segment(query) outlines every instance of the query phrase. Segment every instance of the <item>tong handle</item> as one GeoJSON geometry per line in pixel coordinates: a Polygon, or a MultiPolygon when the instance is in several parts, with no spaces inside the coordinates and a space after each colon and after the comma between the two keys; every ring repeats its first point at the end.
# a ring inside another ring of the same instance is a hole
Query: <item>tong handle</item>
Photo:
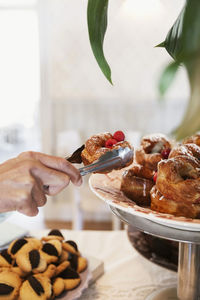
{"type": "Polygon", "coordinates": [[[97,162],[83,167],[79,169],[81,176],[84,176],[90,173],[94,173],[98,171],[109,170],[107,171],[112,170],[112,166],[116,164],[117,162],[121,161],[121,158],[119,157],[116,157],[112,158],[103,162],[97,162]]]}

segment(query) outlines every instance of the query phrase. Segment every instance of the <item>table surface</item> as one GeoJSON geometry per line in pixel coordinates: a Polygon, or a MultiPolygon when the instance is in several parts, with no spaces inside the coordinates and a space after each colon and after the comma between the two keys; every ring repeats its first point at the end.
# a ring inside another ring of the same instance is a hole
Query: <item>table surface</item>
{"type": "MultiPolygon", "coordinates": [[[[119,231],[84,231],[62,230],[62,232],[66,239],[70,239],[76,241],[81,252],[95,257],[104,261],[105,273],[83,293],[79,300],[105,300],[109,300],[113,299],[128,300],[132,299],[137,300],[143,300],[152,292],[159,288],[176,284],[177,276],[175,272],[169,271],[152,263],[141,256],[131,245],[129,241],[125,230],[119,231]]],[[[47,234],[49,230],[44,230],[40,231],[32,231],[31,234],[40,237],[47,234]]]]}

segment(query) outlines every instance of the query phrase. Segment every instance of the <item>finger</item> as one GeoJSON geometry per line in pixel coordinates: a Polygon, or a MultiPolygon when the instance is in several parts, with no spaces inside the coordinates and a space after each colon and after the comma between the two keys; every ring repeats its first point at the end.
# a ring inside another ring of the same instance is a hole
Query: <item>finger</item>
{"type": "Polygon", "coordinates": [[[43,185],[41,180],[38,178],[35,179],[35,184],[32,189],[31,193],[32,197],[35,202],[37,206],[37,207],[41,207],[45,205],[47,201],[47,199],[43,189],[43,185]]]}
{"type": "MultiPolygon", "coordinates": [[[[54,184],[48,185],[44,185],[43,188],[45,194],[48,195],[52,196],[56,195],[62,191],[63,189],[67,187],[70,182],[70,178],[66,175],[64,175],[68,177],[68,179],[64,181],[58,185],[52,185],[54,184]]],[[[64,178],[66,179],[66,177],[64,178]]]]}
{"type": "Polygon", "coordinates": [[[41,163],[39,162],[35,162],[33,166],[31,168],[31,173],[35,178],[39,178],[42,183],[43,186],[48,186],[48,189],[43,189],[45,193],[45,194],[54,195],[55,195],[65,188],[69,183],[70,181],[70,179],[68,175],[62,172],[56,171],[58,170],[51,169],[45,166],[41,163]]]}
{"type": "Polygon", "coordinates": [[[19,155],[21,156],[18,157],[22,157],[30,159],[34,159],[39,161],[44,165],[47,167],[60,171],[66,174],[70,177],[70,179],[75,185],[80,186],[82,182],[82,179],[79,170],[75,168],[72,164],[67,161],[66,159],[41,153],[39,152],[34,152],[28,151],[30,152],[25,152],[19,155]]]}
{"type": "Polygon", "coordinates": [[[48,167],[52,168],[59,171],[66,173],[70,178],[70,179],[75,185],[80,186],[82,183],[82,178],[78,169],[77,169],[70,163],[65,159],[63,158],[47,155],[41,153],[37,153],[36,156],[40,162],[41,162],[48,167]]]}

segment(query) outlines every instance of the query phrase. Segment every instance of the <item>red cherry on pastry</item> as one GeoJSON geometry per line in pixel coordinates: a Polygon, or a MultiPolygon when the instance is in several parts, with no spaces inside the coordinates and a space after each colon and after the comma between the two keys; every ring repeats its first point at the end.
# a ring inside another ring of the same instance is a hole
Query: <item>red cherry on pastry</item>
{"type": "Polygon", "coordinates": [[[156,184],[157,177],[157,173],[156,171],[153,177],[154,184],[155,182],[156,184]]]}
{"type": "Polygon", "coordinates": [[[108,139],[105,144],[105,147],[108,148],[113,148],[111,147],[117,143],[117,140],[115,139],[108,139]]]}
{"type": "Polygon", "coordinates": [[[161,155],[163,159],[167,159],[170,153],[171,149],[170,148],[166,148],[161,151],[161,155]]]}
{"type": "Polygon", "coordinates": [[[125,137],[124,133],[121,131],[116,131],[113,136],[114,139],[118,141],[116,142],[119,142],[124,141],[125,137]]]}

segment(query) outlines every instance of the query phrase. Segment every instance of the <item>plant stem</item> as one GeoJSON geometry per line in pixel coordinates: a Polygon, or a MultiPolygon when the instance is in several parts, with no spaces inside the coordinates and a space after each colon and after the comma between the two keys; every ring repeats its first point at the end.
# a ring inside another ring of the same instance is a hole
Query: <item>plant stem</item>
{"type": "Polygon", "coordinates": [[[190,97],[186,112],[181,123],[177,129],[173,132],[177,140],[180,140],[187,136],[191,135],[200,130],[200,58],[186,63],[185,64],[189,80],[191,93],[190,92],[190,97]]]}

